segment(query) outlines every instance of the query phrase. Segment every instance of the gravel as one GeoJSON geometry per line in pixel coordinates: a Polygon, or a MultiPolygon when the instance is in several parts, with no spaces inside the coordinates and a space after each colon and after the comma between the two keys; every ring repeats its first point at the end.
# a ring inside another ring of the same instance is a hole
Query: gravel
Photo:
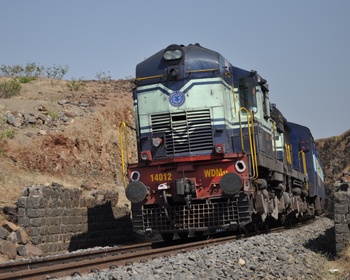
{"type": "Polygon", "coordinates": [[[257,236],[234,242],[213,246],[203,249],[181,253],[176,255],[157,259],[144,263],[135,263],[109,270],[102,271],[84,276],[78,276],[62,278],[66,280],[115,279],[151,279],[235,279],[239,280],[248,279],[321,279],[324,272],[323,265],[327,258],[334,258],[335,242],[333,220],[324,217],[316,219],[314,223],[301,228],[288,230],[282,233],[275,233],[257,236]]]}

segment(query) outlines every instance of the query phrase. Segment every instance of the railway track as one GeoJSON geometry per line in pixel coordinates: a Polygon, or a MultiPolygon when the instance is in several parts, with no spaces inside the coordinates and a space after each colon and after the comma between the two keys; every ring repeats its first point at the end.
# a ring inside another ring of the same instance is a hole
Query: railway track
{"type": "Polygon", "coordinates": [[[146,243],[110,248],[106,248],[99,250],[91,250],[63,255],[46,257],[38,259],[32,259],[8,263],[0,264],[0,279],[55,279],[69,276],[77,274],[81,275],[99,271],[105,269],[111,269],[134,262],[146,262],[154,258],[167,256],[178,253],[206,247],[212,245],[224,243],[264,233],[280,232],[286,229],[284,227],[280,227],[261,232],[263,231],[241,235],[231,235],[207,238],[203,237],[200,241],[196,238],[178,239],[171,242],[164,242],[146,243]]]}

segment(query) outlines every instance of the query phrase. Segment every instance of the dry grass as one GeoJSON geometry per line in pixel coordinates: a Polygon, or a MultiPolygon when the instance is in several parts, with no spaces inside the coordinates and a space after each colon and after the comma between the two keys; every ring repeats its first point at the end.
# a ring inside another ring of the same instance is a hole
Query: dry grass
{"type": "Polygon", "coordinates": [[[325,260],[324,269],[324,280],[339,280],[350,279],[350,246],[348,246],[348,248],[342,252],[341,256],[335,260],[331,261],[329,261],[325,260]]]}

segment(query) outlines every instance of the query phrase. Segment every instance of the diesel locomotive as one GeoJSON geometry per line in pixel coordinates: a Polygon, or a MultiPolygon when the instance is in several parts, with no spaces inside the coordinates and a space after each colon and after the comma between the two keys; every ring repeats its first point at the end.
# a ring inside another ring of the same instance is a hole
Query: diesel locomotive
{"type": "Polygon", "coordinates": [[[182,238],[190,234],[212,233],[233,230],[249,231],[265,226],[272,222],[285,223],[289,220],[301,219],[319,214],[322,210],[325,197],[325,190],[322,167],[315,146],[313,136],[307,127],[289,122],[269,99],[269,88],[266,80],[255,71],[247,71],[234,66],[219,53],[203,47],[199,44],[181,45],[173,44],[156,53],[137,65],[136,70],[135,88],[133,94],[138,156],[138,163],[128,164],[127,169],[124,173],[128,181],[125,192],[132,205],[132,218],[134,231],[149,234],[160,234],[165,239],[172,239],[175,232],[182,238]]]}

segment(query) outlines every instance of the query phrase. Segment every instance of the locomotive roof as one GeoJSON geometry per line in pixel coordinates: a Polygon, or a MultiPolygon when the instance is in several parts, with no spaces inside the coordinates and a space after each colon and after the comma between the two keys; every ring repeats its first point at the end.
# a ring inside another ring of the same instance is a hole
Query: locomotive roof
{"type": "MultiPolygon", "coordinates": [[[[232,75],[234,79],[234,83],[237,84],[239,78],[246,77],[252,73],[234,66],[219,53],[217,52],[203,47],[198,44],[191,44],[187,46],[181,45],[171,45],[168,47],[159,51],[142,62],[137,65],[136,70],[136,79],[141,79],[147,77],[156,77],[162,79],[165,75],[169,65],[174,65],[174,63],[170,63],[163,58],[163,52],[169,48],[177,47],[183,51],[184,55],[182,59],[178,61],[178,65],[182,65],[183,69],[186,73],[196,73],[191,75],[191,78],[216,77],[222,76],[223,72],[229,71],[232,75]],[[214,70],[211,72],[199,72],[202,70],[207,70],[209,69],[214,70]]],[[[152,80],[147,82],[142,81],[142,84],[154,83],[156,81],[152,80]]]]}
{"type": "Polygon", "coordinates": [[[313,137],[309,128],[307,127],[306,126],[291,122],[288,122],[289,127],[291,128],[292,134],[296,135],[300,137],[308,138],[313,139],[313,137]]]}

